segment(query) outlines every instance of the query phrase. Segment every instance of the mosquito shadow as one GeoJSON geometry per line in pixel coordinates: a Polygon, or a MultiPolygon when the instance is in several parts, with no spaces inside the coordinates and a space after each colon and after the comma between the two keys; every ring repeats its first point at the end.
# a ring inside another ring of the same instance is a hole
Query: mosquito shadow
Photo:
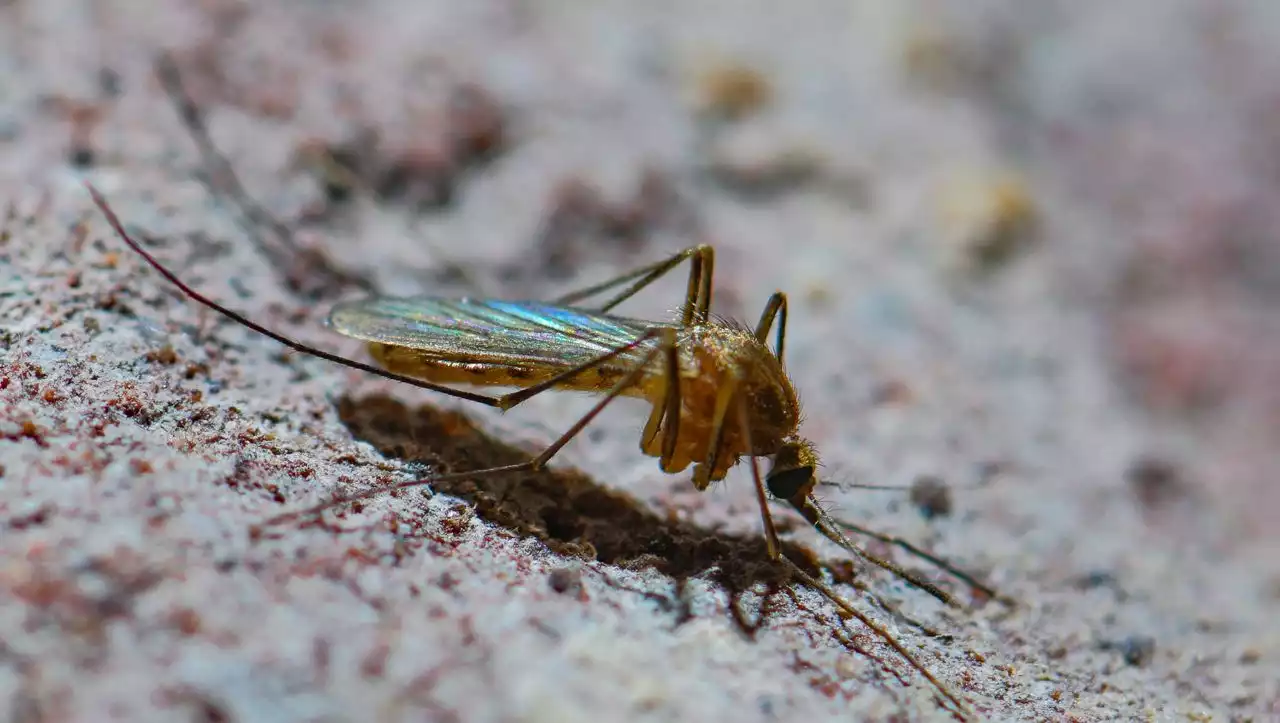
{"type": "MultiPolygon", "coordinates": [[[[761,617],[767,614],[771,594],[784,588],[788,575],[782,567],[769,559],[763,535],[735,535],[662,516],[631,496],[609,489],[574,469],[558,469],[535,472],[529,471],[433,483],[432,490],[468,501],[483,519],[523,537],[536,537],[557,553],[598,561],[630,569],[653,568],[676,579],[681,586],[692,577],[703,577],[723,585],[731,595],[733,614],[748,635],[759,625],[742,620],[737,604],[740,595],[761,583],[767,587],[761,617]]],[[[506,444],[476,428],[464,414],[424,405],[415,409],[382,394],[355,399],[346,396],[339,401],[339,416],[355,437],[376,447],[386,456],[428,464],[438,474],[513,464],[529,459],[531,453],[506,444]]],[[[818,575],[819,562],[808,549],[783,541],[782,552],[808,573],[818,575]]]]}

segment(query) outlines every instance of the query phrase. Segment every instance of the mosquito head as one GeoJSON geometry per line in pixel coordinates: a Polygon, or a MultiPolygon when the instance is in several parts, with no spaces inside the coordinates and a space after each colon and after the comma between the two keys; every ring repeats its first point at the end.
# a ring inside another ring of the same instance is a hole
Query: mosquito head
{"type": "Polygon", "coordinates": [[[802,438],[792,437],[784,442],[774,456],[773,466],[766,476],[766,485],[771,495],[790,502],[795,505],[808,498],[818,481],[816,473],[818,458],[812,443],[802,438]]]}

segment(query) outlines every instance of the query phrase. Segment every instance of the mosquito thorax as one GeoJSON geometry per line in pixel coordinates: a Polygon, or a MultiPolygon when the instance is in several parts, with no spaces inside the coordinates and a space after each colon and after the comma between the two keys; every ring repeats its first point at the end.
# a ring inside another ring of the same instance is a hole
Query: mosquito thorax
{"type": "Polygon", "coordinates": [[[686,398],[699,400],[694,407],[710,410],[714,407],[714,400],[722,380],[734,374],[741,379],[738,399],[744,404],[751,433],[752,450],[741,449],[742,454],[772,455],[788,437],[794,436],[800,421],[800,405],[795,389],[782,364],[767,345],[759,341],[746,329],[722,323],[701,328],[686,337],[687,352],[683,355],[694,367],[685,379],[686,398]]]}

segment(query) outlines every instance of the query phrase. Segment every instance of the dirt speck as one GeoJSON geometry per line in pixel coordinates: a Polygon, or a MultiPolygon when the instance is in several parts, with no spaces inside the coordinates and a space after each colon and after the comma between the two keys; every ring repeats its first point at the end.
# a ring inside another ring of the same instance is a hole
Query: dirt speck
{"type": "Polygon", "coordinates": [[[949,516],[953,508],[953,500],[949,486],[939,477],[931,475],[922,475],[913,482],[910,492],[910,500],[926,519],[949,516]]]}
{"type": "Polygon", "coordinates": [[[1162,508],[1183,497],[1188,493],[1188,487],[1184,479],[1180,468],[1173,462],[1165,458],[1153,456],[1145,456],[1134,461],[1126,472],[1126,481],[1139,504],[1146,509],[1153,510],[1162,508]]]}
{"type": "Polygon", "coordinates": [[[568,567],[560,567],[551,571],[548,576],[548,584],[553,591],[560,594],[579,596],[583,593],[582,578],[580,570],[568,567]]]}
{"type": "Polygon", "coordinates": [[[772,99],[774,92],[771,83],[760,70],[739,62],[721,62],[705,69],[697,79],[698,110],[707,115],[727,120],[737,120],[762,110],[772,99]]]}
{"type": "Polygon", "coordinates": [[[165,365],[170,365],[175,364],[178,360],[178,356],[174,348],[167,344],[160,348],[146,352],[145,358],[150,362],[165,365]]]}
{"type": "Polygon", "coordinates": [[[1118,640],[1110,641],[1105,641],[1099,645],[1100,649],[1118,652],[1126,664],[1135,667],[1144,667],[1150,663],[1154,657],[1156,650],[1156,642],[1154,638],[1147,636],[1135,635],[1118,640]]]}

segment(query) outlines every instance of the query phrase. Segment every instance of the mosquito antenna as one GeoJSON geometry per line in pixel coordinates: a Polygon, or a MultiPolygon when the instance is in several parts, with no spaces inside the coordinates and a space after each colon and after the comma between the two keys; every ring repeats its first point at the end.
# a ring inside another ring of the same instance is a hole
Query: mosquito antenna
{"type": "Polygon", "coordinates": [[[1008,605],[1017,605],[1015,599],[1000,593],[988,584],[979,580],[973,575],[959,568],[949,561],[921,548],[902,538],[873,530],[854,523],[833,518],[823,512],[825,519],[830,523],[847,530],[896,546],[913,555],[930,563],[992,599],[996,599],[1008,605]]]}
{"type": "Polygon", "coordinates": [[[819,486],[828,486],[843,490],[848,489],[859,489],[879,491],[910,491],[913,487],[906,485],[889,485],[858,483],[848,483],[829,481],[824,480],[819,482],[819,486]]]}
{"type": "MultiPolygon", "coordinates": [[[[920,488],[921,483],[917,482],[907,485],[875,484],[837,481],[828,478],[824,478],[817,483],[821,487],[831,487],[842,490],[849,489],[861,489],[881,491],[900,491],[911,492],[920,488]]],[[[946,484],[946,490],[974,490],[986,488],[987,483],[976,483],[974,484],[956,485],[946,484]]]]}
{"type": "MultiPolygon", "coordinates": [[[[872,538],[884,543],[898,547],[906,552],[935,566],[990,598],[999,600],[1007,605],[1017,605],[1016,600],[1000,593],[991,586],[947,560],[900,537],[880,532],[855,523],[831,517],[825,510],[818,509],[819,515],[828,525],[872,538]]],[[[846,488],[855,488],[868,487],[872,489],[917,491],[920,484],[914,484],[909,487],[898,486],[858,485],[837,485],[846,488]]],[[[975,488],[979,485],[971,485],[967,488],[975,488]]]]}
{"type": "Polygon", "coordinates": [[[391,380],[428,390],[442,393],[465,400],[478,402],[490,406],[498,406],[498,401],[492,397],[447,387],[391,372],[366,363],[353,360],[309,346],[266,328],[261,325],[205,296],[192,288],[162,264],[127,233],[122,223],[106,200],[92,184],[86,181],[84,184],[98,207],[104,214],[114,230],[127,245],[136,252],[154,269],[189,298],[244,327],[256,332],[298,352],[391,380]]]}

